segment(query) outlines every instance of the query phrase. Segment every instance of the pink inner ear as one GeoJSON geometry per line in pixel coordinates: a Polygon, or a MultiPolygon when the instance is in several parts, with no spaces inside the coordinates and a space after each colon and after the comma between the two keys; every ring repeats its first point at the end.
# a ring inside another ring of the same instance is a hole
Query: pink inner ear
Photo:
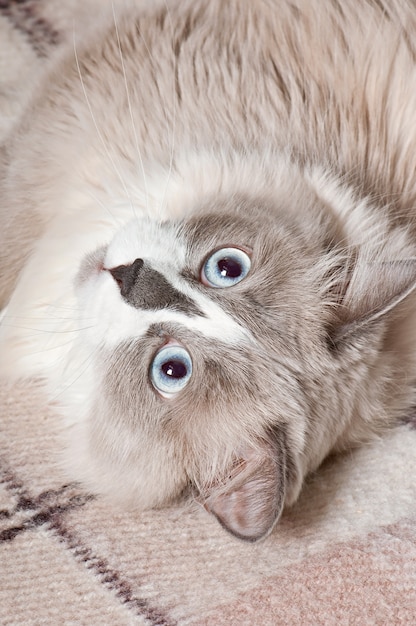
{"type": "Polygon", "coordinates": [[[268,535],[279,518],[283,508],[285,497],[285,455],[283,446],[281,441],[278,448],[265,443],[262,449],[252,451],[242,461],[221,486],[212,490],[204,505],[207,510],[213,514],[226,529],[234,535],[247,541],[256,541],[268,535]]]}

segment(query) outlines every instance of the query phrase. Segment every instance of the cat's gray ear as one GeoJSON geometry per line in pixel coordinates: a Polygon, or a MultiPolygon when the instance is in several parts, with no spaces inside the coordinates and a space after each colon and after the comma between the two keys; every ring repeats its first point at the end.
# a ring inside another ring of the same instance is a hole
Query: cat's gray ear
{"type": "Polygon", "coordinates": [[[416,259],[405,260],[358,263],[350,273],[346,276],[339,301],[336,310],[337,319],[330,331],[331,342],[335,346],[365,330],[374,322],[382,318],[392,312],[416,290],[416,259]]]}
{"type": "Polygon", "coordinates": [[[274,441],[262,441],[255,447],[240,451],[235,463],[225,479],[221,480],[211,491],[204,503],[205,508],[216,517],[223,527],[235,536],[246,541],[254,542],[265,537],[270,533],[281,514],[284,506],[286,487],[286,466],[284,441],[283,437],[273,437],[274,441]]]}

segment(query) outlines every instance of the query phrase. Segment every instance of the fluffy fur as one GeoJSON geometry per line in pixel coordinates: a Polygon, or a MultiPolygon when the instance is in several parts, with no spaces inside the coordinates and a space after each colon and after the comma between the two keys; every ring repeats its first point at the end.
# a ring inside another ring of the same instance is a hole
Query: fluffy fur
{"type": "Polygon", "coordinates": [[[365,441],[407,414],[415,402],[416,333],[414,329],[416,272],[415,255],[416,4],[409,0],[326,0],[317,6],[308,0],[172,0],[165,3],[116,3],[103,25],[68,52],[38,90],[21,123],[2,147],[0,189],[0,301],[5,310],[0,331],[3,375],[44,377],[66,420],[69,444],[69,473],[96,491],[145,507],[165,505],[190,491],[229,531],[246,540],[257,540],[270,532],[284,507],[295,502],[307,473],[315,469],[329,453],[365,441]],[[193,360],[189,384],[171,397],[163,397],[151,382],[152,359],[163,346],[180,344],[193,360]],[[210,286],[200,275],[205,262],[216,250],[232,246],[247,252],[252,264],[245,279],[224,289],[210,286]],[[127,299],[127,285],[127,271],[137,295],[127,299]],[[132,274],[134,260],[143,259],[143,269],[132,274]]]}

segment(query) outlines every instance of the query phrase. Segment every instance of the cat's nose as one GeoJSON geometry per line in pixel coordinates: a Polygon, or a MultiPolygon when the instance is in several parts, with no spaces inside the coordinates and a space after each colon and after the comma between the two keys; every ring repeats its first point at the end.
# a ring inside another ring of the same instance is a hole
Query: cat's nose
{"type": "Polygon", "coordinates": [[[120,289],[121,296],[129,305],[142,310],[153,310],[172,309],[190,315],[206,316],[193,300],[171,284],[163,274],[152,267],[148,262],[139,258],[129,265],[121,265],[107,270],[113,277],[120,289]]]}
{"type": "Polygon", "coordinates": [[[143,259],[138,258],[130,265],[121,265],[108,270],[119,286],[121,294],[124,298],[128,296],[136,281],[141,270],[142,270],[144,263],[143,259]]]}

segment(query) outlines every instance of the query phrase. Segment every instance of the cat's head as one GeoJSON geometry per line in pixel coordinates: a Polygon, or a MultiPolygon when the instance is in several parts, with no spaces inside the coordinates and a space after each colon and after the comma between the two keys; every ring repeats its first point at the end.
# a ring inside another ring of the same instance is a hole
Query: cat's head
{"type": "Polygon", "coordinates": [[[86,258],[78,276],[79,300],[90,328],[81,335],[88,365],[81,370],[89,394],[83,409],[82,434],[75,430],[83,479],[99,491],[107,491],[145,507],[160,506],[189,491],[234,534],[249,541],[268,535],[285,505],[296,500],[305,474],[317,466],[344,434],[352,421],[357,396],[367,387],[369,370],[377,363],[383,330],[376,321],[414,286],[414,266],[388,269],[385,263],[367,264],[365,280],[357,279],[359,262],[347,245],[348,237],[341,218],[307,183],[279,199],[265,194],[226,194],[205,198],[189,217],[176,221],[135,220],[118,232],[111,243],[86,258]]]}

